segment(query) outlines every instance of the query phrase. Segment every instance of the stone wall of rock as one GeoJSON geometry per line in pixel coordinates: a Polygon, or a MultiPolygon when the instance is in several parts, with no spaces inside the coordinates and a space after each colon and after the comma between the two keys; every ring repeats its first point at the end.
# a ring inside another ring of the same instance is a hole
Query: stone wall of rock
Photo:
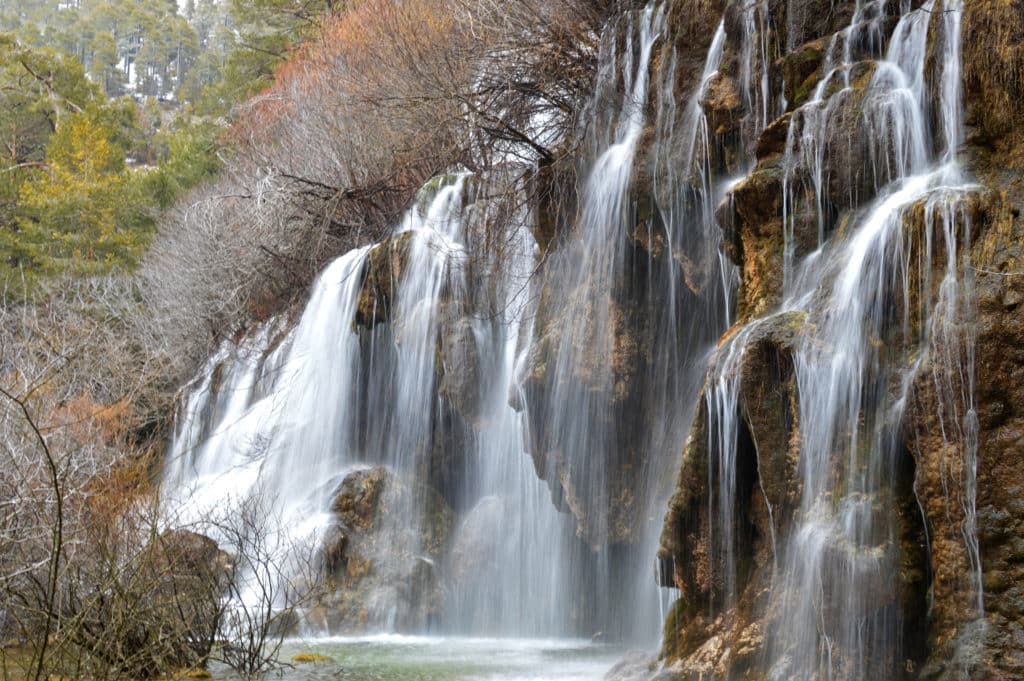
{"type": "MultiPolygon", "coordinates": [[[[962,443],[941,432],[944,404],[933,379],[943,366],[922,366],[912,387],[903,433],[905,457],[898,467],[887,512],[893,515],[900,569],[892,578],[908,630],[903,636],[906,678],[1024,679],[1024,367],[1024,217],[1024,5],[1014,0],[966,1],[963,14],[963,74],[967,137],[960,154],[979,186],[961,207],[960,229],[967,229],[973,306],[956,321],[965,330],[973,329],[973,398],[977,419],[976,520],[964,505],[972,481],[949,472],[961,470],[962,443]],[[980,549],[984,610],[979,620],[964,529],[973,521],[980,549]]],[[[822,204],[827,233],[840,237],[886,177],[862,174],[873,143],[863,126],[860,106],[875,67],[854,45],[847,79],[831,105],[832,124],[822,144],[833,165],[827,168],[821,196],[815,196],[810,178],[787,178],[784,159],[791,119],[821,81],[823,57],[837,31],[849,24],[854,2],[769,1],[770,90],[784,93],[787,109],[750,142],[757,164],[730,192],[717,214],[725,236],[724,250],[741,271],[737,325],[719,342],[721,347],[757,319],[759,324],[742,367],[741,418],[737,464],[741,469],[736,532],[747,538],[738,561],[741,590],[730,611],[723,613],[709,535],[709,457],[706,407],[699,410],[680,460],[680,472],[665,522],[659,558],[661,583],[680,589],[681,596],[666,620],[662,654],[667,675],[696,679],[707,673],[745,679],[768,678],[765,631],[774,623],[769,597],[773,546],[783,543],[800,495],[798,394],[789,350],[794,334],[813,333],[800,319],[770,316],[782,298],[784,219],[784,182],[808,192],[790,213],[796,258],[811,252],[818,242],[819,216],[806,208],[822,204]]],[[[729,31],[723,68],[703,101],[723,146],[747,124],[730,64],[740,48],[739,29],[729,31]]],[[[891,2],[877,28],[880,39],[892,32],[901,7],[891,2]]],[[[908,240],[920,227],[924,206],[906,217],[908,240]]],[[[938,273],[945,254],[935,253],[924,267],[938,273]]],[[[728,19],[740,10],[740,3],[731,3],[724,13],[728,19]]],[[[699,4],[682,1],[674,4],[699,11],[699,4]]]]}
{"type": "Polygon", "coordinates": [[[403,630],[422,629],[439,615],[443,600],[442,576],[436,568],[446,551],[453,523],[453,513],[437,492],[426,484],[402,480],[386,467],[372,467],[353,471],[345,476],[337,492],[333,506],[336,521],[323,539],[319,554],[319,569],[323,584],[322,595],[306,615],[307,622],[315,628],[336,633],[354,633],[381,625],[382,609],[397,604],[403,620],[391,624],[403,630]],[[426,509],[421,517],[411,517],[410,509],[426,509]],[[410,547],[421,547],[417,554],[410,547]]]}

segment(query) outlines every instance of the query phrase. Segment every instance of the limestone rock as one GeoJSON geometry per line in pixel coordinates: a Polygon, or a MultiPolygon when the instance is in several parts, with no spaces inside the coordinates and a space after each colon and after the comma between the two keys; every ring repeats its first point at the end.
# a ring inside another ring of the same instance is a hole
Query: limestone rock
{"type": "Polygon", "coordinates": [[[398,283],[406,269],[409,256],[410,243],[413,236],[412,232],[403,232],[388,237],[371,249],[368,255],[354,323],[359,327],[372,328],[381,322],[389,320],[394,302],[398,283]]]}
{"type": "Polygon", "coordinates": [[[321,539],[319,563],[325,587],[317,603],[306,616],[314,624],[335,633],[361,632],[396,617],[398,625],[405,628],[420,627],[438,612],[442,602],[442,574],[436,567],[447,547],[453,521],[453,512],[437,492],[422,482],[403,481],[389,469],[379,466],[350,471],[339,484],[333,507],[338,522],[321,539]],[[423,508],[422,517],[409,517],[415,508],[423,508]]]}

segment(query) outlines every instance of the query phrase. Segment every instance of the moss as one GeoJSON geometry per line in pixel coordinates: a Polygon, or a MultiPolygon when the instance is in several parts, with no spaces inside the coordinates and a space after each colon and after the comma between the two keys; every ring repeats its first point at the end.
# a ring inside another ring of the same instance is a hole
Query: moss
{"type": "Polygon", "coordinates": [[[809,98],[812,90],[817,84],[818,78],[809,77],[798,86],[793,94],[789,103],[789,110],[792,111],[805,103],[809,98]]]}
{"type": "Polygon", "coordinates": [[[417,193],[416,198],[416,204],[421,213],[427,212],[431,203],[442,189],[456,184],[459,180],[464,179],[463,192],[465,197],[469,197],[476,193],[477,185],[476,175],[467,175],[463,172],[456,171],[437,175],[429,179],[417,193]]]}
{"type": "Polygon", "coordinates": [[[1021,20],[1020,3],[1015,0],[979,0],[965,5],[962,24],[963,70],[965,91],[978,132],[983,138],[995,142],[1007,134],[1019,139],[1024,128],[1024,113],[1019,104],[1024,97],[1024,24],[1021,20]]]}
{"type": "Polygon", "coordinates": [[[335,662],[334,658],[324,655],[316,653],[302,653],[294,655],[291,659],[291,662],[296,663],[310,663],[331,662],[335,662]]]}
{"type": "Polygon", "coordinates": [[[685,622],[689,619],[684,598],[679,598],[671,605],[663,626],[663,646],[660,655],[661,659],[672,660],[678,659],[682,654],[683,632],[685,622]]]}
{"type": "Polygon", "coordinates": [[[710,623],[700,614],[698,605],[689,601],[685,597],[680,597],[672,604],[666,617],[663,629],[663,641],[660,658],[668,663],[684,658],[693,653],[706,641],[711,632],[710,623]]]}
{"type": "Polygon", "coordinates": [[[782,73],[785,84],[788,110],[792,111],[807,101],[823,74],[820,67],[826,47],[824,41],[820,39],[806,44],[786,55],[778,64],[782,73]]]}

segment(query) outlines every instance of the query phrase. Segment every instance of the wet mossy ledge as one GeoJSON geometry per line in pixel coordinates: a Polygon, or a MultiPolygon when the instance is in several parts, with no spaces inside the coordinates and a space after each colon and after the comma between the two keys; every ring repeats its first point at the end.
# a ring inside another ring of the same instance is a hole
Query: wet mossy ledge
{"type": "Polygon", "coordinates": [[[334,663],[335,659],[329,656],[317,653],[306,652],[293,655],[290,659],[291,663],[302,664],[334,663]]]}

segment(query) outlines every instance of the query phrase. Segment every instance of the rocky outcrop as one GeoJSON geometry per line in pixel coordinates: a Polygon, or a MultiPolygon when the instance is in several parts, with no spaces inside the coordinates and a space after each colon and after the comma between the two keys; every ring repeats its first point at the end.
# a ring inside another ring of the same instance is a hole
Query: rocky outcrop
{"type": "Polygon", "coordinates": [[[332,507],[337,521],[321,540],[319,566],[326,587],[318,603],[305,615],[311,624],[333,632],[356,632],[387,623],[393,617],[399,617],[393,625],[404,630],[421,629],[439,613],[442,602],[440,560],[447,547],[453,521],[452,511],[436,491],[424,484],[403,481],[384,466],[351,471],[342,479],[332,507]]]}
{"type": "Polygon", "coordinates": [[[671,289],[649,284],[686,276],[681,263],[671,257],[662,228],[653,217],[635,222],[625,240],[624,272],[616,278],[625,285],[612,285],[591,276],[567,291],[564,275],[572,259],[561,260],[546,276],[539,295],[538,310],[522,383],[530,436],[528,447],[538,475],[548,482],[555,504],[575,515],[581,537],[595,549],[611,544],[636,544],[648,488],[647,441],[644,436],[659,427],[660,405],[651,405],[653,388],[677,367],[667,368],[656,344],[665,331],[658,316],[668,302],[662,297],[671,289]],[[579,437],[569,432],[580,427],[594,447],[581,454],[579,437]]]}
{"type": "MultiPolygon", "coordinates": [[[[114,672],[135,678],[148,679],[157,678],[172,669],[205,668],[222,624],[223,602],[234,577],[234,559],[209,537],[183,528],[160,533],[137,552],[119,556],[115,571],[103,574],[102,593],[66,591],[63,613],[76,624],[62,629],[57,635],[64,645],[75,646],[114,672]]],[[[109,569],[110,565],[98,560],[94,568],[109,569]]]]}
{"type": "MultiPolygon", "coordinates": [[[[1024,543],[1020,538],[1024,525],[1024,394],[1024,324],[1018,308],[1024,297],[1024,179],[1024,115],[1018,103],[1024,99],[1024,5],[1015,0],[988,0],[964,6],[962,30],[967,139],[961,157],[981,186],[956,198],[953,219],[957,273],[965,296],[941,327],[922,329],[922,306],[937,301],[949,254],[940,231],[927,232],[943,220],[925,200],[902,212],[908,299],[891,301],[895,312],[906,305],[907,325],[891,336],[871,340],[885,357],[908,356],[908,375],[907,399],[891,488],[870,499],[874,509],[887,515],[894,534],[876,544],[881,555],[893,556],[894,570],[873,596],[870,580],[864,580],[865,598],[901,613],[902,678],[1024,678],[1024,543]]],[[[665,676],[768,679],[769,633],[781,624],[771,597],[773,545],[783,546],[800,506],[800,388],[793,365],[793,346],[816,335],[807,320],[771,314],[781,305],[786,243],[797,258],[817,249],[819,236],[843,240],[889,176],[884,167],[892,162],[865,112],[876,70],[869,41],[891,35],[899,9],[888,5],[872,31],[853,32],[855,64],[825,89],[828,125],[817,139],[803,136],[804,107],[820,83],[829,47],[850,18],[850,5],[793,0],[769,3],[772,31],[781,49],[771,57],[770,90],[785,93],[786,111],[747,142],[757,162],[717,209],[726,253],[740,269],[739,323],[721,339],[707,380],[738,379],[735,523],[737,594],[727,600],[720,551],[712,535],[721,507],[713,483],[719,465],[707,401],[714,386],[707,386],[680,461],[680,472],[666,518],[659,557],[659,580],[682,594],[666,620],[662,653],[665,676]],[[819,145],[821,183],[793,162],[810,142],[819,145]],[[721,375],[722,362],[740,336],[747,352],[730,377],[721,375]]],[[[747,128],[742,107],[732,106],[728,67],[703,100],[721,145],[747,128]]],[[[931,46],[925,76],[934,98],[939,42],[931,46]]],[[[843,679],[842,651],[835,650],[838,677],[843,679]]],[[[938,12],[930,19],[933,32],[944,15],[938,12]]],[[[739,48],[727,45],[727,64],[739,48]]]]}
{"type": "Polygon", "coordinates": [[[355,320],[355,325],[366,328],[373,328],[376,324],[386,321],[390,318],[398,283],[407,268],[409,253],[410,241],[413,236],[411,232],[401,232],[385,239],[370,250],[363,274],[364,279],[360,291],[355,320]]]}
{"type": "Polygon", "coordinates": [[[737,386],[740,412],[730,416],[736,419],[735,497],[720,499],[716,486],[708,487],[725,473],[718,438],[720,423],[709,432],[708,386],[703,393],[699,410],[685,448],[675,493],[669,503],[659,554],[661,585],[680,589],[680,597],[666,619],[663,656],[672,662],[674,674],[735,673],[753,668],[762,650],[775,541],[781,536],[799,502],[797,397],[792,355],[795,344],[808,332],[802,313],[789,313],[771,317],[747,330],[735,328],[722,340],[722,347],[741,341],[747,349],[738,364],[710,368],[709,381],[737,386]],[[716,536],[725,531],[733,532],[731,573],[723,569],[716,536]],[[732,515],[736,524],[729,531],[718,524],[724,514],[732,515]],[[742,590],[739,594],[727,592],[738,584],[742,590]]]}
{"type": "MultiPolygon", "coordinates": [[[[636,328],[643,322],[634,316],[635,310],[609,301],[612,331],[612,361],[601,353],[586,352],[590,347],[604,347],[606,339],[594,337],[603,331],[593,318],[577,337],[568,337],[573,328],[562,316],[568,308],[555,302],[553,290],[541,296],[561,308],[549,318],[539,317],[535,340],[528,356],[528,367],[523,386],[527,399],[527,415],[531,425],[529,449],[539,476],[548,481],[556,505],[575,514],[584,535],[596,545],[604,544],[606,537],[614,543],[629,542],[636,527],[635,491],[645,483],[638,476],[644,455],[630,440],[636,427],[625,427],[629,418],[638,418],[636,407],[642,389],[639,375],[644,369],[646,358],[638,337],[643,333],[636,328]],[[571,459],[563,444],[563,433],[552,411],[557,408],[552,401],[557,391],[560,395],[590,393],[603,405],[579,417],[591,422],[590,428],[619,433],[605,450],[592,453],[605,459],[601,464],[616,474],[599,480],[606,489],[592,490],[585,463],[571,459]],[[563,344],[572,344],[584,360],[575,366],[571,376],[559,376],[559,355],[563,344]]],[[[570,295],[582,297],[589,293],[577,290],[570,295]]]]}

